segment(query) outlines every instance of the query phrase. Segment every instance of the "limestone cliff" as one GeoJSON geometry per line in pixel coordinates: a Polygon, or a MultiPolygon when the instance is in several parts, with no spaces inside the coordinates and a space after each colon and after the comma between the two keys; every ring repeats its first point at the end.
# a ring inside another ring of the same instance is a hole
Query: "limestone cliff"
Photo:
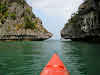
{"type": "Polygon", "coordinates": [[[100,1],[98,0],[85,0],[84,3],[81,4],[78,11],[72,15],[71,19],[69,19],[68,23],[66,23],[64,28],[62,29],[61,34],[62,38],[75,40],[88,41],[100,41],[100,1]]]}
{"type": "Polygon", "coordinates": [[[21,0],[0,0],[0,40],[44,40],[49,38],[53,35],[45,29],[42,24],[42,21],[38,18],[36,17],[34,13],[32,13],[32,8],[25,2],[27,1],[21,0]]]}

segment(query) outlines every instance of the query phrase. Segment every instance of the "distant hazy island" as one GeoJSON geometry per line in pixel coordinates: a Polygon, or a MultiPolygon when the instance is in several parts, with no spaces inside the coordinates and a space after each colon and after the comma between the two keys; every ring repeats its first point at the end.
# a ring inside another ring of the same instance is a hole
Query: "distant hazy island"
{"type": "Polygon", "coordinates": [[[52,35],[52,34],[45,29],[42,24],[42,21],[38,18],[36,17],[34,13],[32,13],[32,8],[23,0],[0,0],[0,40],[34,40],[32,41],[37,40],[45,40],[53,36],[52,35]]]}
{"type": "Polygon", "coordinates": [[[80,6],[78,11],[72,15],[71,19],[69,19],[68,23],[66,23],[64,28],[62,29],[61,34],[62,38],[66,39],[70,39],[76,41],[91,41],[100,42],[100,0],[84,0],[84,1],[80,6]]]}

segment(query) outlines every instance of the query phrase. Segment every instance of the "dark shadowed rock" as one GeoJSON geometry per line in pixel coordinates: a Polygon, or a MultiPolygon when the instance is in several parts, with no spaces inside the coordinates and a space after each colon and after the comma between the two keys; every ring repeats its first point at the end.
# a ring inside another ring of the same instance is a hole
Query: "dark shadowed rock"
{"type": "Polygon", "coordinates": [[[62,29],[61,34],[62,38],[75,40],[78,41],[93,41],[100,42],[100,1],[98,0],[85,0],[85,2],[81,4],[77,13],[73,14],[74,15],[70,18],[72,19],[69,19],[68,23],[66,23],[64,28],[62,29]]]}

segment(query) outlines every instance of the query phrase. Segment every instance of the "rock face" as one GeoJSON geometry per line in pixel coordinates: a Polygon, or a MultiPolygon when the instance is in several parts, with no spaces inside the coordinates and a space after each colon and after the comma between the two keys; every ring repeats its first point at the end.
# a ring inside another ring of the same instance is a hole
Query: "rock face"
{"type": "Polygon", "coordinates": [[[62,29],[61,34],[62,38],[67,39],[71,39],[77,41],[77,40],[82,41],[95,41],[100,42],[100,0],[85,0],[84,3],[81,4],[77,13],[74,13],[71,18],[72,19],[69,19],[68,23],[66,23],[64,28],[62,29]]]}
{"type": "Polygon", "coordinates": [[[32,13],[32,8],[23,0],[0,0],[0,40],[44,40],[49,38],[53,35],[45,29],[42,24],[42,21],[33,14],[35,13],[32,13]]]}

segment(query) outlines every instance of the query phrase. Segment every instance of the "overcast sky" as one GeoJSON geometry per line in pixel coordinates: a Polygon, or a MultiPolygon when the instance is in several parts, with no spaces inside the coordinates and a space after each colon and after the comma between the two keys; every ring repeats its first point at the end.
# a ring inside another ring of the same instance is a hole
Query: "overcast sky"
{"type": "Polygon", "coordinates": [[[31,7],[32,5],[33,11],[36,15],[38,17],[41,19],[45,28],[48,29],[49,32],[53,33],[54,36],[51,38],[56,39],[60,39],[60,31],[64,26],[64,25],[71,16],[71,14],[77,11],[79,6],[83,1],[84,0],[27,0],[28,3],[31,7]]]}

